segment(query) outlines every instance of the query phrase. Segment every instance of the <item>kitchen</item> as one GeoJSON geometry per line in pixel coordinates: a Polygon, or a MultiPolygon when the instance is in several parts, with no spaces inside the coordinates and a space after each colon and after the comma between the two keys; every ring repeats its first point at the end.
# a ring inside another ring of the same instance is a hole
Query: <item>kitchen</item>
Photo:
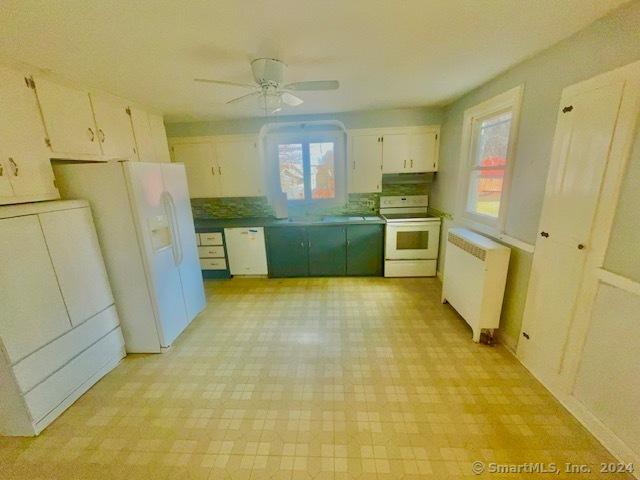
{"type": "Polygon", "coordinates": [[[640,307],[637,200],[640,93],[640,2],[576,0],[527,4],[408,1],[400,6],[357,1],[341,5],[283,1],[279,7],[248,1],[244,12],[235,2],[117,2],[118,8],[95,1],[43,2],[8,2],[0,25],[0,465],[9,478],[403,478],[464,478],[529,463],[572,466],[559,476],[639,478],[637,312],[640,307]]]}

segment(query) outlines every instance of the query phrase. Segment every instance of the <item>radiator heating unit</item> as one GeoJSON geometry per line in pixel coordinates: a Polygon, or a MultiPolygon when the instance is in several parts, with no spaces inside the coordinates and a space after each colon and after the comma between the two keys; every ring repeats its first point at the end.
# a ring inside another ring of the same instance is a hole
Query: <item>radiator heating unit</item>
{"type": "Polygon", "coordinates": [[[482,331],[487,329],[492,337],[493,331],[499,327],[500,318],[510,254],[510,249],[483,236],[464,228],[453,228],[448,231],[446,249],[442,295],[442,303],[448,302],[466,321],[473,330],[473,342],[479,342],[482,331]]]}

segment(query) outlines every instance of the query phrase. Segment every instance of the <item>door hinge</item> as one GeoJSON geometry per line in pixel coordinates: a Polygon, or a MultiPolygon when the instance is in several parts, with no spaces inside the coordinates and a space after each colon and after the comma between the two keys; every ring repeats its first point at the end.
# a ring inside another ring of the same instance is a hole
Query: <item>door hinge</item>
{"type": "Polygon", "coordinates": [[[530,337],[528,333],[523,331],[522,333],[523,337],[527,338],[525,339],[530,339],[530,337]]]}
{"type": "Polygon", "coordinates": [[[125,111],[127,115],[131,116],[131,111],[130,107],[126,107],[125,111]]]}
{"type": "Polygon", "coordinates": [[[50,139],[45,137],[45,139],[44,140],[47,147],[51,147],[52,145],[51,141],[50,140],[50,139]]]}
{"type": "Polygon", "coordinates": [[[25,81],[26,84],[28,88],[35,90],[35,81],[34,81],[32,76],[28,76],[30,77],[24,77],[25,81]]]}
{"type": "Polygon", "coordinates": [[[562,110],[563,113],[571,112],[573,110],[573,106],[571,105],[567,106],[565,106],[562,110]]]}

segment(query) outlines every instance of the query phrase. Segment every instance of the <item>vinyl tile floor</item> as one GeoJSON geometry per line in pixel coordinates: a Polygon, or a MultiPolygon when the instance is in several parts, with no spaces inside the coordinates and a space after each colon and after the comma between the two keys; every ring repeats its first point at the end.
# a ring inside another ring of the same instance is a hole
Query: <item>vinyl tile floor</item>
{"type": "Polygon", "coordinates": [[[599,475],[599,463],[615,460],[501,345],[491,347],[472,343],[470,329],[450,306],[440,304],[440,283],[435,279],[337,278],[312,279],[249,279],[206,282],[208,305],[165,355],[131,355],[83,396],[37,438],[0,438],[0,479],[375,479],[544,478],[550,475],[527,473],[490,473],[493,465],[556,464],[563,470],[566,463],[591,465],[592,473],[551,475],[552,478],[627,478],[620,475],[599,475]],[[477,477],[472,471],[475,462],[482,462],[486,471],[477,477]]]}

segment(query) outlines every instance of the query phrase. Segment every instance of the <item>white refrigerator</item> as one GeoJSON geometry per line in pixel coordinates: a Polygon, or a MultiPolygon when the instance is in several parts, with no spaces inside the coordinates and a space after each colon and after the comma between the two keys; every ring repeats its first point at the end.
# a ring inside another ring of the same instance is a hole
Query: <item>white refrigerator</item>
{"type": "Polygon", "coordinates": [[[79,198],[88,200],[91,206],[104,258],[120,318],[127,351],[131,353],[152,353],[166,350],[204,307],[206,303],[184,165],[176,163],[153,163],[112,161],[104,163],[67,163],[54,165],[56,183],[63,198],[79,198]]]}

